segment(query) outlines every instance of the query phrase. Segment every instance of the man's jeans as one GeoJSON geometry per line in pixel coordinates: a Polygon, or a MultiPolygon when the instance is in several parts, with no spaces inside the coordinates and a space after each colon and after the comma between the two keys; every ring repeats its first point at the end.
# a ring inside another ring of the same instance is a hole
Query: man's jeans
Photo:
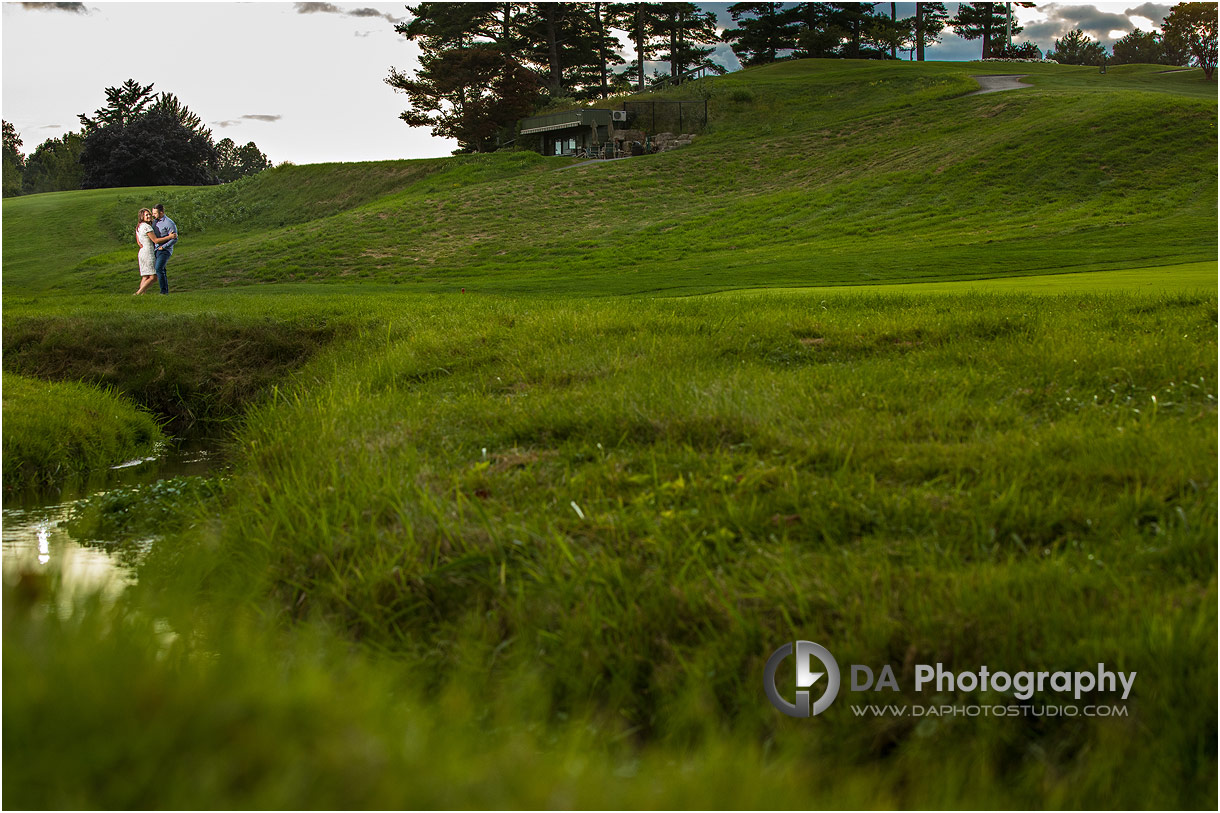
{"type": "Polygon", "coordinates": [[[162,250],[156,250],[155,255],[154,266],[161,294],[168,294],[169,290],[166,269],[166,265],[170,258],[170,252],[162,250]]]}

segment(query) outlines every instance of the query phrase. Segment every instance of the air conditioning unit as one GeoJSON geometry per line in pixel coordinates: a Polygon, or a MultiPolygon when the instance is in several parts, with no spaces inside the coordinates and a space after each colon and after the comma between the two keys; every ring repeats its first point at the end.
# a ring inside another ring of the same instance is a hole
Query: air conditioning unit
{"type": "Polygon", "coordinates": [[[617,111],[612,111],[612,120],[618,122],[627,122],[629,119],[629,112],[625,110],[617,111]]]}

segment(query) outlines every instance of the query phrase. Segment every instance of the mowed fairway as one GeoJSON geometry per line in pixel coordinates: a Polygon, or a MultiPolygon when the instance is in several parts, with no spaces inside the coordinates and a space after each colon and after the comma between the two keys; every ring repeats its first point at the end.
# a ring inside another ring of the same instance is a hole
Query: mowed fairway
{"type": "Polygon", "coordinates": [[[965,98],[980,66],[795,62],[710,82],[714,127],[688,151],[551,174],[559,163],[522,153],[426,162],[281,168],[225,188],[166,191],[167,210],[198,225],[170,264],[175,296],[134,299],[126,211],[156,192],[117,190],[5,200],[5,372],[107,385],[185,426],[193,415],[229,428],[232,469],[150,549],[126,598],[60,618],[41,609],[55,582],[5,588],[5,802],[14,807],[1003,807],[1202,807],[1216,798],[1216,488],[1215,85],[1146,66],[1095,74],[1034,65],[1033,89],[965,98]],[[1138,675],[1131,696],[913,689],[916,664],[941,664],[950,671],[1093,670],[1101,664],[1138,675]],[[776,647],[799,638],[828,646],[844,674],[838,701],[813,720],[781,716],[762,693],[763,666],[776,647]],[[49,241],[37,223],[62,208],[99,225],[82,249],[49,241]],[[849,664],[892,668],[900,691],[850,691],[849,664]],[[926,705],[1029,708],[1013,716],[913,715],[926,705]],[[1106,716],[1031,711],[1094,704],[1123,709],[1106,716]],[[39,251],[63,258],[55,274],[35,271],[39,251]],[[907,710],[879,715],[852,710],[871,702],[907,710]],[[68,768],[74,782],[44,780],[68,768]]]}

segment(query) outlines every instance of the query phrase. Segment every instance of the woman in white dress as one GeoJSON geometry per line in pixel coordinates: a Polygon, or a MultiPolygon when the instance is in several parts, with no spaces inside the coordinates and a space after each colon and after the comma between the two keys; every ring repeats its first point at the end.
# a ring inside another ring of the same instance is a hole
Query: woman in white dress
{"type": "Polygon", "coordinates": [[[150,209],[144,208],[138,213],[138,225],[136,231],[137,242],[139,247],[138,260],[139,271],[141,278],[140,286],[134,295],[142,294],[156,279],[156,273],[154,263],[155,244],[163,243],[176,237],[176,233],[171,233],[163,237],[156,237],[152,224],[153,217],[150,209]]]}

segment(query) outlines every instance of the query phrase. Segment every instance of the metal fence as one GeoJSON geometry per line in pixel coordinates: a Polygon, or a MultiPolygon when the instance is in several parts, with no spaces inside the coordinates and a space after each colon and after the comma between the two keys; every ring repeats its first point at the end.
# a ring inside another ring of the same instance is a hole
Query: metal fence
{"type": "Polygon", "coordinates": [[[671,132],[677,134],[702,132],[707,127],[708,109],[706,100],[677,101],[663,100],[647,100],[643,101],[625,101],[622,109],[635,114],[626,126],[635,129],[642,129],[650,133],[671,132]]]}

